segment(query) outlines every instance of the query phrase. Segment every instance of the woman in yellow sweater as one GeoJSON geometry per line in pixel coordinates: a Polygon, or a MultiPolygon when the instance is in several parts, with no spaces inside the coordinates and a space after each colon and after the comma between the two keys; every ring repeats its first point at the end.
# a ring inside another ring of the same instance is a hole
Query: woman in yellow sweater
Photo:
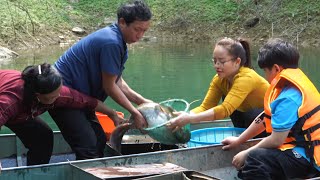
{"type": "Polygon", "coordinates": [[[217,73],[213,78],[210,84],[208,91],[204,100],[200,106],[192,110],[190,114],[184,113],[180,114],[177,118],[172,119],[168,124],[169,128],[172,128],[174,131],[184,126],[189,123],[197,123],[203,121],[210,121],[230,117],[235,127],[247,128],[251,123],[263,110],[263,103],[264,95],[269,85],[266,80],[255,72],[251,67],[250,47],[248,42],[244,40],[235,40],[228,38],[223,38],[215,46],[213,52],[213,57],[212,62],[217,73]],[[218,104],[221,98],[223,100],[221,104],[218,104]]]}

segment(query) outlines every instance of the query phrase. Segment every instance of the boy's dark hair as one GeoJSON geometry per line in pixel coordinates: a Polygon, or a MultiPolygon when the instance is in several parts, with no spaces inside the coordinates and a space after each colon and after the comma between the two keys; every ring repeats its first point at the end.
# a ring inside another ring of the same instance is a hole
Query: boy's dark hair
{"type": "Polygon", "coordinates": [[[248,41],[240,38],[236,40],[229,38],[224,38],[220,40],[219,40],[216,45],[222,46],[227,50],[229,54],[235,58],[235,59],[239,57],[241,60],[241,61],[240,65],[246,67],[252,68],[251,63],[251,59],[250,46],[248,41]]]}
{"type": "Polygon", "coordinates": [[[47,94],[52,92],[58,88],[61,85],[62,81],[62,77],[54,67],[47,63],[43,63],[43,64],[31,66],[26,67],[22,72],[21,76],[24,81],[24,96],[23,103],[26,104],[30,104],[33,100],[35,97],[35,93],[43,94],[47,94]]]}
{"type": "Polygon", "coordinates": [[[118,8],[117,14],[118,22],[120,18],[124,18],[125,21],[127,25],[137,20],[140,21],[148,21],[151,19],[152,15],[152,14],[149,8],[145,2],[141,0],[135,0],[123,5],[118,8]]]}
{"type": "Polygon", "coordinates": [[[271,39],[262,47],[260,49],[258,53],[258,64],[261,69],[266,68],[270,69],[272,68],[274,64],[276,64],[283,67],[284,68],[298,68],[299,58],[299,53],[295,47],[291,44],[281,39],[277,38],[275,39],[271,39]]]}

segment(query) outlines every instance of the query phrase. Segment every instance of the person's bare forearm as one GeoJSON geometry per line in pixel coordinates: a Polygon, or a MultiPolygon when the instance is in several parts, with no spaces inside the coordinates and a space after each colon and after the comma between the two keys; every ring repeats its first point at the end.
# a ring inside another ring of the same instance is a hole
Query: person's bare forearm
{"type": "Polygon", "coordinates": [[[214,117],[214,112],[212,108],[210,109],[205,111],[197,114],[191,113],[190,114],[190,122],[188,123],[198,123],[204,121],[211,121],[215,120],[214,117]]]}
{"type": "Polygon", "coordinates": [[[115,111],[112,109],[106,106],[102,101],[98,100],[98,103],[95,109],[95,111],[105,114],[109,116],[113,116],[116,115],[116,111],[115,111]]]}
{"type": "Polygon", "coordinates": [[[136,127],[136,128],[140,129],[141,128],[147,127],[147,123],[143,116],[142,117],[141,113],[130,103],[133,102],[137,104],[140,104],[144,102],[147,102],[146,99],[142,98],[142,96],[136,93],[128,87],[126,83],[125,82],[124,83],[122,78],[121,78],[117,81],[118,76],[113,74],[102,72],[102,76],[103,88],[106,93],[107,94],[117,103],[124,108],[129,111],[136,127]]]}
{"type": "Polygon", "coordinates": [[[264,121],[254,120],[251,124],[239,137],[239,142],[240,144],[245,142],[250,139],[258,135],[265,130],[265,128],[263,122],[264,121]]]}
{"type": "Polygon", "coordinates": [[[129,100],[130,101],[138,105],[140,105],[140,104],[148,101],[150,100],[146,99],[141,95],[129,87],[129,85],[123,80],[125,79],[121,79],[121,83],[119,87],[120,87],[122,91],[129,100]]]}
{"type": "Polygon", "coordinates": [[[117,76],[110,74],[106,73],[102,73],[103,85],[104,90],[114,101],[127,110],[131,113],[137,113],[137,111],[126,96],[122,91],[119,86],[121,86],[122,80],[122,78],[120,78],[119,82],[116,84],[115,82],[117,78],[117,76]]]}
{"type": "Polygon", "coordinates": [[[131,103],[127,97],[123,92],[118,85],[114,85],[112,90],[109,94],[116,102],[125,108],[129,111],[136,127],[138,129],[147,127],[147,123],[143,116],[141,114],[131,103]]]}
{"type": "Polygon", "coordinates": [[[113,87],[109,89],[108,93],[111,98],[120,105],[124,108],[128,110],[131,114],[132,113],[136,112],[136,108],[132,105],[130,101],[127,97],[121,90],[117,85],[114,85],[113,87]]]}
{"type": "Polygon", "coordinates": [[[284,143],[285,140],[289,133],[289,131],[284,131],[286,132],[271,132],[273,133],[269,136],[260,141],[259,143],[249,148],[248,151],[251,151],[252,149],[259,148],[277,148],[284,143]]]}

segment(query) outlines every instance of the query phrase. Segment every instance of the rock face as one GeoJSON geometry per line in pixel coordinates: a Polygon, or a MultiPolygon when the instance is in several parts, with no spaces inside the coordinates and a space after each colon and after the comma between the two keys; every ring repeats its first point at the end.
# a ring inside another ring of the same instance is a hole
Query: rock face
{"type": "Polygon", "coordinates": [[[19,54],[7,48],[0,46],[0,60],[6,59],[10,59],[18,56],[19,54]]]}

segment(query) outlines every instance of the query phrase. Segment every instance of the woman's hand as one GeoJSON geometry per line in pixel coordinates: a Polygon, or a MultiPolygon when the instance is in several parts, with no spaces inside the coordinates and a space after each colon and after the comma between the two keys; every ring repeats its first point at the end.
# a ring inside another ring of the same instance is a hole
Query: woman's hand
{"type": "Polygon", "coordinates": [[[221,142],[224,146],[222,148],[223,150],[227,150],[232,149],[238,146],[240,145],[238,144],[240,144],[238,140],[239,138],[240,137],[235,137],[231,136],[229,137],[228,137],[221,141],[221,142]]]}
{"type": "Polygon", "coordinates": [[[174,132],[185,126],[185,125],[189,124],[191,119],[191,115],[185,112],[176,112],[174,113],[178,115],[178,116],[174,118],[167,122],[167,124],[166,124],[169,129],[172,129],[172,132],[174,132]]]}
{"type": "Polygon", "coordinates": [[[112,114],[114,115],[110,115],[110,118],[113,120],[114,124],[116,127],[119,126],[119,125],[124,123],[125,121],[126,120],[121,117],[119,117],[117,113],[112,114]]]}

